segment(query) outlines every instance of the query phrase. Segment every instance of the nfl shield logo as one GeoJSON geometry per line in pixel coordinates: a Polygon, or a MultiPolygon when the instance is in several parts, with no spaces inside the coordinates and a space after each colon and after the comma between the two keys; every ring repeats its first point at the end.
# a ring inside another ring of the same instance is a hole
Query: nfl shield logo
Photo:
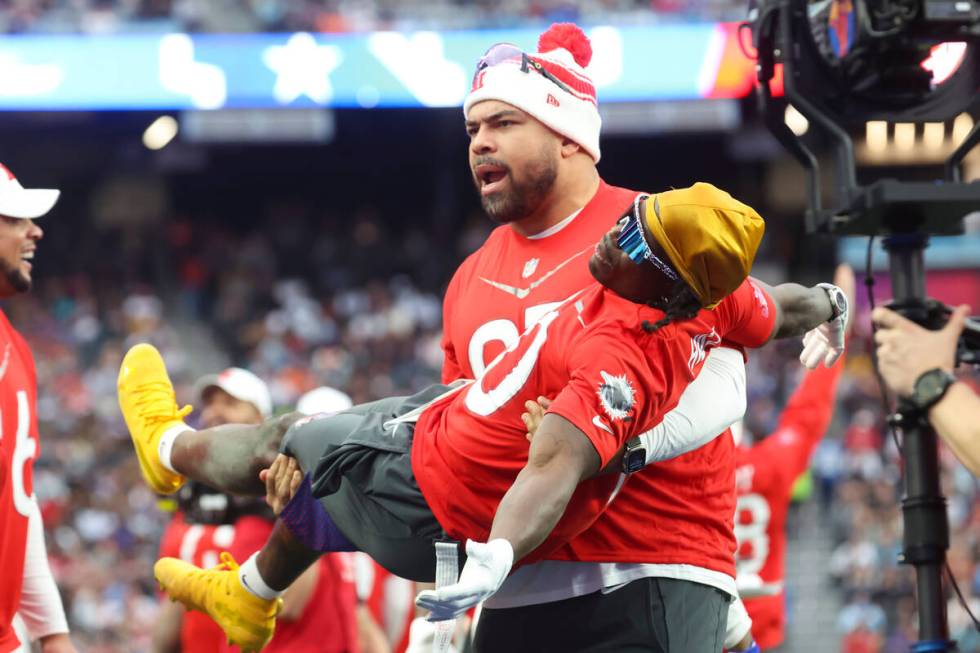
{"type": "Polygon", "coordinates": [[[522,278],[527,278],[534,274],[536,270],[539,260],[538,258],[532,258],[525,263],[522,275],[522,278]]]}

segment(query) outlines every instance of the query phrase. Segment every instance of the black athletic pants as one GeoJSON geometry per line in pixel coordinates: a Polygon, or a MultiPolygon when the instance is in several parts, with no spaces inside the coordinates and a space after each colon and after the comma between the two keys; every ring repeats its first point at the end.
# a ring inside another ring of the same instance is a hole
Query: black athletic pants
{"type": "Polygon", "coordinates": [[[485,609],[481,612],[474,640],[474,652],[482,653],[721,653],[725,633],[730,596],[719,590],[703,584],[666,578],[643,578],[606,594],[599,592],[560,601],[507,609],[485,609]]]}

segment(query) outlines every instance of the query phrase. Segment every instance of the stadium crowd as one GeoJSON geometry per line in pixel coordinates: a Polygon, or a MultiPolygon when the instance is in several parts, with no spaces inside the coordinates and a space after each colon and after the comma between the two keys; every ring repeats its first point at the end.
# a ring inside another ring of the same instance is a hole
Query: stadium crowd
{"type": "Polygon", "coordinates": [[[181,31],[202,32],[310,31],[332,33],[391,30],[535,27],[563,21],[610,24],[631,24],[681,20],[741,20],[745,16],[746,4],[737,0],[538,0],[531,2],[518,2],[514,0],[481,0],[477,2],[463,2],[459,0],[400,1],[386,0],[304,0],[299,2],[279,0],[3,0],[0,4],[0,33],[83,33],[96,34],[181,31]]]}
{"type": "MultiPolygon", "coordinates": [[[[42,504],[52,565],[65,599],[74,638],[83,651],[104,652],[145,650],[157,606],[154,587],[145,570],[152,565],[167,516],[142,483],[116,403],[115,380],[121,355],[131,343],[148,340],[160,347],[173,370],[180,400],[190,401],[195,378],[231,362],[251,369],[269,381],[277,409],[286,409],[306,390],[325,384],[344,389],[358,402],[416,390],[437,378],[441,362],[439,269],[420,276],[403,274],[439,246],[422,231],[382,265],[369,254],[382,228],[367,214],[357,220],[353,231],[361,246],[357,258],[344,252],[341,227],[321,229],[315,244],[289,238],[288,227],[270,239],[268,232],[229,233],[206,222],[176,222],[167,239],[178,255],[166,278],[142,278],[163,291],[128,282],[142,253],[139,245],[88,283],[72,275],[40,274],[36,291],[5,303],[10,319],[26,333],[37,359],[40,391],[38,408],[43,447],[37,466],[37,493],[42,504]],[[298,247],[313,255],[298,256],[298,247]]],[[[911,571],[895,564],[901,544],[900,465],[896,449],[884,429],[878,390],[866,351],[868,315],[860,312],[833,425],[814,457],[813,487],[822,507],[821,522],[836,543],[827,571],[827,592],[839,592],[841,650],[851,653],[906,650],[915,626],[911,571]]],[[[952,532],[949,562],[975,612],[980,605],[980,505],[977,481],[949,455],[944,455],[944,488],[949,501],[952,532]]],[[[770,433],[800,370],[795,342],[755,353],[749,367],[747,429],[756,433],[770,433]]],[[[475,220],[459,239],[454,255],[441,262],[446,280],[454,263],[481,242],[490,225],[475,220]]],[[[977,636],[955,598],[950,603],[950,623],[962,651],[978,650],[977,636]]],[[[52,242],[44,258],[57,256],[52,242]]]]}

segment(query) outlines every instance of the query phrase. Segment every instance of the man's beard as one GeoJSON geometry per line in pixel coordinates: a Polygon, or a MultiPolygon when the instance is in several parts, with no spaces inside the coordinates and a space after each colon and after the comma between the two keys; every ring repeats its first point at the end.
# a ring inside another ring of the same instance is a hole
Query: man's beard
{"type": "Polygon", "coordinates": [[[19,293],[28,292],[32,286],[32,281],[30,277],[21,271],[19,265],[12,266],[6,261],[0,259],[0,275],[6,279],[9,285],[15,292],[19,293]]]}
{"type": "MultiPolygon", "coordinates": [[[[481,203],[484,210],[491,219],[502,224],[518,221],[527,217],[541,205],[554,186],[557,176],[557,166],[554,159],[543,151],[540,157],[526,167],[523,181],[519,181],[507,167],[510,185],[509,189],[486,196],[481,196],[481,203]]],[[[477,190],[481,188],[477,179],[477,190]]]]}

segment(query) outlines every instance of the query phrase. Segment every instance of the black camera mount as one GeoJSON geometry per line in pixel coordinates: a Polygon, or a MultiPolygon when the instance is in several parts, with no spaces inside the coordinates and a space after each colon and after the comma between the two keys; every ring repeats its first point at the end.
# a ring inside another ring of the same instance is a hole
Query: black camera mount
{"type": "MultiPolygon", "coordinates": [[[[980,119],[946,161],[942,178],[930,183],[880,179],[868,185],[858,184],[853,143],[846,126],[871,120],[908,121],[945,120],[978,104],[980,84],[980,1],[952,3],[935,0],[763,0],[750,10],[750,25],[757,53],[758,99],[766,126],[807,172],[806,231],[846,235],[884,236],[894,297],[891,307],[928,328],[940,328],[948,317],[950,307],[926,297],[924,256],[929,234],[961,234],[963,216],[980,208],[980,182],[963,183],[959,165],[980,140],[980,119]],[[806,143],[784,123],[785,102],[792,104],[831,144],[835,176],[832,207],[822,205],[819,161],[806,143]],[[920,64],[932,46],[946,42],[967,42],[966,53],[958,69],[946,82],[935,86],[920,64]],[[774,98],[773,85],[777,62],[782,64],[785,101],[774,98]],[[833,11],[839,28],[833,35],[827,13],[833,11]]],[[[888,422],[901,428],[904,454],[903,551],[899,561],[915,567],[920,640],[911,647],[916,652],[956,650],[949,636],[942,579],[949,534],[945,500],[940,489],[936,432],[911,405],[902,400],[888,422]]],[[[980,324],[971,319],[959,346],[959,360],[976,364],[980,359],[980,324]]]]}

